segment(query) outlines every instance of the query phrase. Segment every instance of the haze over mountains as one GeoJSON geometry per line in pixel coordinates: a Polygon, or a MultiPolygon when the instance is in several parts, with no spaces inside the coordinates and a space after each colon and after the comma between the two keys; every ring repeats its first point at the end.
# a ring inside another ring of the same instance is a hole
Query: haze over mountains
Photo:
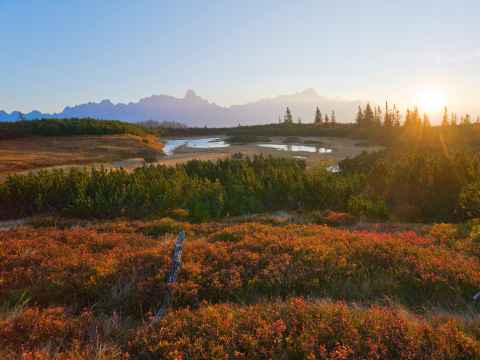
{"type": "MultiPolygon", "coordinates": [[[[74,106],[67,106],[62,112],[51,114],[34,111],[23,115],[25,119],[87,117],[99,119],[111,119],[135,122],[150,120],[165,121],[176,121],[192,127],[227,127],[241,125],[263,124],[277,122],[279,117],[283,115],[287,106],[292,110],[296,122],[299,116],[306,123],[313,121],[315,109],[318,105],[322,113],[330,115],[331,111],[335,110],[338,122],[352,122],[360,101],[333,99],[321,96],[313,89],[307,89],[302,92],[274,97],[240,105],[224,107],[208,101],[199,96],[192,90],[188,90],[182,99],[167,95],[154,95],[135,102],[114,104],[109,100],[104,100],[98,103],[91,102],[74,106]]],[[[15,121],[21,118],[22,114],[16,110],[10,114],[0,110],[0,121],[15,121]]]]}

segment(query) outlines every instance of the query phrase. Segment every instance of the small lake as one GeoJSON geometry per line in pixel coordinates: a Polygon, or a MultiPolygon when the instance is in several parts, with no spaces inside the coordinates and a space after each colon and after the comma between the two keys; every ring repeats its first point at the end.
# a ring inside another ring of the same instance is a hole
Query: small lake
{"type": "Polygon", "coordinates": [[[303,152],[316,153],[325,154],[332,153],[332,149],[330,149],[313,145],[302,145],[280,144],[275,144],[265,143],[263,144],[259,144],[257,145],[261,147],[272,148],[278,150],[292,152],[303,152]]]}
{"type": "Polygon", "coordinates": [[[172,155],[175,150],[180,147],[184,145],[191,148],[206,149],[223,148],[231,146],[220,138],[198,138],[196,139],[177,139],[167,140],[165,144],[163,149],[164,153],[168,156],[172,155]]]}
{"type": "MultiPolygon", "coordinates": [[[[176,149],[182,146],[186,146],[190,148],[205,149],[225,148],[230,146],[230,144],[226,142],[221,138],[217,137],[210,137],[208,138],[196,138],[174,139],[167,140],[163,149],[164,153],[168,156],[172,155],[176,149]]],[[[302,152],[324,154],[332,153],[332,149],[327,148],[316,145],[302,145],[286,144],[264,143],[256,144],[256,146],[267,148],[270,148],[281,151],[294,152],[302,152]]]]}

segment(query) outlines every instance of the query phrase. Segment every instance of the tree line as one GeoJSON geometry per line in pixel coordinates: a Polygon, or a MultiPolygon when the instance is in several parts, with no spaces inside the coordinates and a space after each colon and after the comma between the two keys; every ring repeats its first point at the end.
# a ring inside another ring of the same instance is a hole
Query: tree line
{"type": "Polygon", "coordinates": [[[98,120],[90,118],[72,118],[68,119],[52,119],[30,120],[0,123],[0,139],[7,139],[31,136],[63,136],[86,135],[105,135],[122,134],[145,135],[151,131],[143,127],[135,124],[113,120],[98,120]]]}
{"type": "MultiPolygon", "coordinates": [[[[315,114],[313,121],[313,124],[317,125],[336,124],[336,115],[335,110],[331,110],[330,118],[328,114],[323,115],[318,107],[316,107],[315,114]]],[[[295,123],[293,117],[292,113],[289,107],[287,105],[286,111],[283,117],[279,117],[278,122],[280,124],[291,125],[295,123]]],[[[297,124],[302,124],[302,119],[299,117],[297,117],[297,124]]]]}

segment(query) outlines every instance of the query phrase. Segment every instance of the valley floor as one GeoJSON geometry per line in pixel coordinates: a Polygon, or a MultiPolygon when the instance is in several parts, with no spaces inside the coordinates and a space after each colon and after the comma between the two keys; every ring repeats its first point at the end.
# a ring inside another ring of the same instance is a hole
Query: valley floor
{"type": "MultiPolygon", "coordinates": [[[[348,157],[352,158],[358,155],[363,151],[376,151],[382,148],[378,146],[370,146],[354,140],[345,138],[330,138],[320,137],[298,138],[302,141],[321,141],[321,146],[334,150],[328,154],[301,152],[290,152],[261,147],[256,144],[233,145],[227,148],[207,149],[192,148],[185,146],[177,148],[171,156],[161,156],[162,143],[169,139],[158,140],[151,136],[145,142],[143,138],[131,135],[112,135],[108,136],[80,136],[58,137],[33,137],[0,141],[0,180],[9,174],[18,173],[24,173],[46,169],[96,167],[132,169],[146,165],[144,158],[146,153],[153,153],[159,160],[151,162],[154,164],[173,165],[194,160],[214,160],[228,158],[237,153],[249,156],[261,154],[269,156],[282,157],[297,157],[305,160],[308,166],[313,166],[321,163],[334,164],[348,157]]],[[[271,137],[272,143],[283,143],[284,137],[271,137]]]]}
{"type": "MultiPolygon", "coordinates": [[[[89,164],[104,164],[113,163],[127,159],[138,158],[143,163],[144,152],[160,152],[162,145],[153,137],[140,137],[132,135],[107,135],[103,136],[73,136],[51,137],[30,137],[8,140],[0,140],[0,177],[13,173],[23,172],[45,168],[71,166],[79,166],[89,164]]],[[[120,162],[117,166],[125,165],[120,162]]]]}
{"type": "MultiPolygon", "coordinates": [[[[321,147],[332,149],[332,152],[327,154],[304,152],[306,151],[290,152],[264,147],[260,147],[257,143],[243,144],[234,144],[228,147],[224,148],[204,149],[192,148],[185,146],[180,147],[170,156],[162,158],[158,163],[168,165],[173,165],[179,163],[184,163],[194,159],[199,160],[212,160],[228,158],[235,154],[240,153],[247,156],[251,156],[259,154],[267,155],[278,157],[293,157],[305,159],[307,166],[313,166],[321,163],[334,164],[348,157],[352,158],[365,151],[369,152],[381,150],[382,146],[371,146],[361,141],[347,138],[323,137],[298,137],[300,143],[311,141],[315,141],[319,143],[321,147]]],[[[266,144],[284,144],[285,137],[270,137],[271,143],[266,144]]],[[[162,141],[167,141],[167,138],[162,141]]]]}

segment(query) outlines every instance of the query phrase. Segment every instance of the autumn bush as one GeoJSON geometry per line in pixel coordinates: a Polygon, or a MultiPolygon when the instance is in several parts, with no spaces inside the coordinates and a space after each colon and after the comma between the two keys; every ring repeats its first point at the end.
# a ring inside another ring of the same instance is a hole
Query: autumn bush
{"type": "MultiPolygon", "coordinates": [[[[317,296],[364,302],[368,301],[383,302],[388,298],[408,306],[428,306],[437,305],[457,309],[466,307],[480,287],[480,264],[471,247],[465,247],[465,251],[440,244],[434,238],[419,236],[412,232],[384,234],[333,229],[326,226],[308,225],[274,226],[254,223],[225,226],[200,224],[187,226],[187,240],[184,245],[184,260],[179,279],[174,288],[174,307],[197,306],[203,301],[216,302],[227,301],[254,302],[259,299],[292,296],[317,296]]],[[[70,229],[30,228],[0,233],[0,296],[14,300],[26,291],[35,304],[66,305],[78,308],[96,303],[106,309],[120,308],[130,312],[135,308],[151,309],[158,305],[165,291],[164,282],[169,267],[174,235],[183,224],[166,219],[152,222],[123,223],[70,229]]]]}
{"type": "Polygon", "coordinates": [[[479,324],[468,320],[476,309],[471,299],[480,287],[480,249],[476,240],[476,222],[471,223],[465,236],[450,242],[451,231],[444,225],[433,227],[423,236],[410,232],[382,233],[337,229],[322,225],[235,223],[216,222],[193,224],[167,218],[149,221],[80,222],[53,220],[30,227],[0,232],[0,359],[67,359],[99,358],[103,359],[140,358],[257,358],[436,359],[469,359],[478,356],[479,324]],[[174,238],[181,227],[188,232],[183,251],[183,264],[176,284],[171,288],[173,296],[172,308],[158,324],[150,325],[150,315],[160,306],[166,290],[165,280],[170,266],[174,238]],[[443,309],[441,316],[429,316],[439,308],[443,309]]]}
{"type": "Polygon", "coordinates": [[[185,309],[170,313],[157,324],[138,328],[129,343],[129,352],[133,357],[175,359],[391,359],[474,359],[480,357],[480,343],[476,337],[465,332],[461,323],[451,319],[445,322],[429,321],[397,309],[374,306],[367,309],[348,306],[344,303],[333,303],[322,301],[306,301],[302,299],[292,299],[285,302],[244,306],[230,304],[205,306],[197,310],[185,309]]]}

